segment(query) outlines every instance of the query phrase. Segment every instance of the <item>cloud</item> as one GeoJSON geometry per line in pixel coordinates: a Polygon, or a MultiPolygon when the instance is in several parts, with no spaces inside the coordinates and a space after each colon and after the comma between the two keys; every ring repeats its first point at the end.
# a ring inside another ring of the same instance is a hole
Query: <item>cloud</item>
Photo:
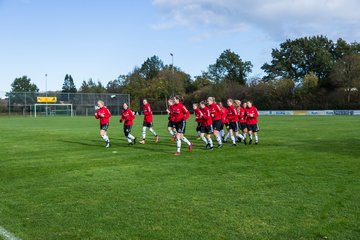
{"type": "Polygon", "coordinates": [[[330,37],[341,37],[352,40],[356,40],[360,34],[360,1],[356,0],[250,0],[171,0],[154,0],[152,3],[160,13],[160,22],[153,26],[156,28],[161,29],[180,27],[195,29],[203,29],[203,31],[208,33],[221,31],[226,32],[242,32],[254,28],[260,29],[275,39],[289,38],[319,34],[326,35],[330,37]]]}

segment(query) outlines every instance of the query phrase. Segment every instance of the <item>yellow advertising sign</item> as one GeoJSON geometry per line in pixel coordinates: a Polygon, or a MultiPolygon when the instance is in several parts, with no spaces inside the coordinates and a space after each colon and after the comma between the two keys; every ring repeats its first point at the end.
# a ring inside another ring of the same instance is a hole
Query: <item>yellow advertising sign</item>
{"type": "Polygon", "coordinates": [[[37,97],[37,102],[40,103],[56,103],[57,101],[57,97],[37,97]]]}

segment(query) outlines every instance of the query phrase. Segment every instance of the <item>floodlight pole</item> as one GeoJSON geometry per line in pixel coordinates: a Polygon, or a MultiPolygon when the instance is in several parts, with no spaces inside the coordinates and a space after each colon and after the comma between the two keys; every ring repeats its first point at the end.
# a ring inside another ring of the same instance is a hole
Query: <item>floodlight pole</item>
{"type": "Polygon", "coordinates": [[[170,53],[170,54],[172,58],[172,86],[173,84],[172,89],[173,87],[172,95],[174,98],[175,94],[175,84],[174,69],[174,58],[173,53],[170,53]]]}
{"type": "Polygon", "coordinates": [[[45,74],[45,93],[47,98],[47,93],[48,95],[47,90],[47,74],[45,74]]]}

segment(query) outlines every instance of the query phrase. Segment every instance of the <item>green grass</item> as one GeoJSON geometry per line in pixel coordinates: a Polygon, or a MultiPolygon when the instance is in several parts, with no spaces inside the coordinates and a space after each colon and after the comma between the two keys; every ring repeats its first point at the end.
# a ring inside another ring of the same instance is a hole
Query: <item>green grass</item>
{"type": "MultiPolygon", "coordinates": [[[[278,117],[262,116],[260,120],[260,145],[230,147],[230,143],[222,149],[211,152],[202,151],[203,143],[194,139],[194,120],[188,120],[187,136],[194,142],[194,151],[190,154],[183,143],[183,153],[180,157],[172,156],[176,149],[166,130],[167,122],[166,117],[154,117],[155,127],[161,138],[158,144],[153,143],[153,137],[148,135],[147,145],[128,146],[117,117],[112,118],[109,134],[113,145],[111,149],[105,149],[103,141],[98,135],[98,121],[91,117],[59,118],[0,118],[0,225],[21,239],[324,239],[360,239],[360,118],[355,116],[288,116],[278,117]]],[[[131,132],[140,138],[142,117],[138,117],[131,132]]]]}

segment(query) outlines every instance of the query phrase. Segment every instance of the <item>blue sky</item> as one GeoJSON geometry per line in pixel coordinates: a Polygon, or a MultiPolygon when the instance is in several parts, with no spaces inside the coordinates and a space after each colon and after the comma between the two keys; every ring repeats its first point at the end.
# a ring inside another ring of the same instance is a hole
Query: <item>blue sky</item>
{"type": "Polygon", "coordinates": [[[93,79],[106,85],[108,81],[115,79],[120,75],[130,73],[135,66],[139,66],[148,58],[156,54],[166,64],[172,63],[170,53],[174,53],[174,65],[193,76],[200,75],[227,48],[239,54],[244,61],[251,61],[254,66],[250,76],[262,76],[261,64],[271,61],[271,48],[278,48],[280,43],[289,38],[293,39],[299,37],[322,34],[334,40],[340,37],[349,42],[360,42],[360,2],[356,0],[193,0],[117,0],[0,0],[0,91],[9,91],[14,78],[26,75],[43,91],[45,90],[45,74],[48,74],[47,81],[48,90],[60,90],[66,74],[71,74],[78,89],[83,80],[93,79]]]}

